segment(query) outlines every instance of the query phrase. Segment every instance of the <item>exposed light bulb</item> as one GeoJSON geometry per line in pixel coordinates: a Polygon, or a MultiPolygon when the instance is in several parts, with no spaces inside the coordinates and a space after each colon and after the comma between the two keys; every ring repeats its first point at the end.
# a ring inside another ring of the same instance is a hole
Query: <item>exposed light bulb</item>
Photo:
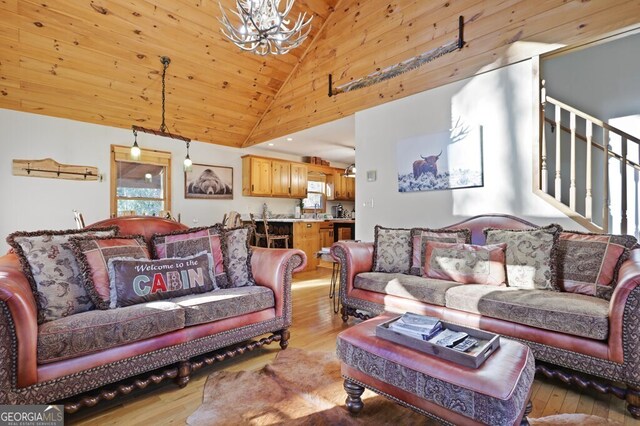
{"type": "Polygon", "coordinates": [[[184,171],[188,172],[192,170],[192,165],[193,165],[192,161],[189,156],[188,154],[185,158],[183,163],[184,167],[184,171]]]}
{"type": "Polygon", "coordinates": [[[152,174],[150,173],[146,173],[144,177],[146,182],[151,183],[152,181],[152,174]]]}
{"type": "Polygon", "coordinates": [[[356,168],[354,165],[352,169],[353,174],[356,174],[356,168]]]}
{"type": "Polygon", "coordinates": [[[139,160],[141,156],[141,150],[138,145],[137,140],[137,134],[136,130],[133,130],[134,138],[134,143],[132,146],[130,150],[130,158],[133,160],[139,160]]]}

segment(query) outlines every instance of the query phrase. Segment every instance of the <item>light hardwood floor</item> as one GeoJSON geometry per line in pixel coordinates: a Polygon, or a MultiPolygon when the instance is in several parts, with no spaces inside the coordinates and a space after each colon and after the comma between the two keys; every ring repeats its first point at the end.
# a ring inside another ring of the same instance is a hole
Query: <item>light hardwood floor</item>
{"type": "MultiPolygon", "coordinates": [[[[240,370],[258,369],[273,360],[279,351],[277,343],[197,371],[187,386],[181,389],[171,382],[156,386],[90,409],[86,409],[73,416],[67,417],[67,424],[106,425],[150,425],[185,424],[186,420],[200,405],[204,386],[208,375],[221,369],[240,370]]],[[[293,325],[291,329],[290,346],[310,350],[335,351],[335,336],[348,326],[343,324],[339,314],[334,315],[328,297],[330,269],[319,268],[314,272],[303,272],[295,276],[293,287],[293,325]]],[[[537,378],[533,386],[533,411],[530,417],[536,418],[561,413],[587,413],[614,420],[621,424],[640,426],[640,421],[633,419],[627,411],[624,402],[615,397],[601,395],[595,392],[577,392],[561,386],[558,382],[537,378]]]]}

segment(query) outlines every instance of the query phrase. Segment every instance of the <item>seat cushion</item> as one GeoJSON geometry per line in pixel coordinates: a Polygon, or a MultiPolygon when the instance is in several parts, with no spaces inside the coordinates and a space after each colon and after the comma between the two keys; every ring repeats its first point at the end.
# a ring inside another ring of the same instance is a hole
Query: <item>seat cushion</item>
{"type": "Polygon", "coordinates": [[[445,294],[448,289],[455,286],[460,286],[461,284],[451,281],[425,278],[411,275],[396,273],[366,272],[357,275],[354,282],[354,287],[359,289],[411,299],[441,306],[445,306],[445,294]]]}
{"type": "Polygon", "coordinates": [[[454,309],[476,313],[486,316],[553,331],[600,340],[606,340],[608,336],[609,320],[608,322],[609,302],[598,298],[577,294],[513,288],[498,287],[487,285],[467,285],[448,289],[446,295],[446,307],[454,309]]]}
{"type": "Polygon", "coordinates": [[[185,312],[185,325],[190,326],[214,321],[255,312],[274,307],[275,303],[273,291],[268,288],[260,286],[245,286],[245,287],[222,289],[200,294],[190,295],[172,299],[170,300],[183,308],[185,312]]]}
{"type": "Polygon", "coordinates": [[[39,363],[50,363],[91,353],[160,335],[172,331],[184,328],[185,322],[184,310],[174,303],[163,301],[149,303],[108,310],[93,310],[73,315],[49,322],[40,326],[38,332],[37,359],[39,363]]]}

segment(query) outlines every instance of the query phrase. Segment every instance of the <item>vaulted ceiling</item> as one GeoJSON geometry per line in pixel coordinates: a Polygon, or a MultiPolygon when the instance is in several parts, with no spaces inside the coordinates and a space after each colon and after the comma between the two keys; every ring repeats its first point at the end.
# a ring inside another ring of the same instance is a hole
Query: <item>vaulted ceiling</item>
{"type": "MultiPolygon", "coordinates": [[[[483,0],[296,0],[293,17],[303,10],[314,15],[310,37],[303,45],[286,55],[261,57],[241,51],[220,34],[218,20],[220,12],[217,0],[0,0],[0,107],[125,128],[136,125],[158,129],[161,121],[161,55],[172,59],[167,74],[166,120],[170,131],[200,141],[232,146],[247,146],[327,122],[370,107],[562,47],[577,45],[614,33],[640,26],[640,1],[606,0],[483,0]],[[398,77],[361,90],[328,97],[328,73],[339,85],[405,60],[456,39],[459,14],[464,16],[466,45],[462,50],[442,57],[398,77]]],[[[232,8],[235,0],[221,0],[224,8],[232,8]]]]}

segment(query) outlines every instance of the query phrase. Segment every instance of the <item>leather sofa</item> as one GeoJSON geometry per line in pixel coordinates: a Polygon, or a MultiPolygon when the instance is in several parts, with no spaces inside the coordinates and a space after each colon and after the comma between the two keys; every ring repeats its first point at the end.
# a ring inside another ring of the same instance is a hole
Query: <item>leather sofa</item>
{"type": "MultiPolygon", "coordinates": [[[[287,347],[291,322],[291,281],[293,272],[304,268],[307,259],[303,251],[290,249],[267,249],[255,247],[252,253],[251,264],[256,286],[221,290],[150,303],[160,303],[163,314],[178,314],[181,318],[171,330],[149,338],[135,339],[96,351],[82,350],[70,357],[68,353],[43,363],[39,361],[46,325],[57,321],[38,325],[35,299],[16,255],[11,252],[0,258],[0,404],[42,404],[65,400],[65,408],[68,413],[106,399],[170,378],[175,379],[180,386],[186,385],[192,371],[203,366],[278,340],[283,349],[287,347]],[[200,306],[226,290],[232,290],[218,299],[223,303],[226,298],[236,306],[212,307],[207,322],[200,321],[191,325],[184,319],[189,305],[200,306]],[[69,398],[83,393],[87,395],[75,402],[69,398]],[[269,296],[254,303],[256,293],[269,296]],[[269,335],[254,343],[249,340],[264,335],[269,335]],[[109,389],[103,386],[117,382],[121,383],[109,389]],[[103,388],[100,392],[86,393],[97,388],[103,388]],[[124,379],[137,378],[128,385],[124,379]],[[218,320],[216,312],[222,312],[218,320]],[[187,299],[187,305],[180,304],[187,299]]],[[[165,233],[188,228],[180,223],[158,218],[140,217],[125,217],[101,221],[89,227],[117,225],[121,235],[142,234],[148,242],[155,233],[165,233]]],[[[80,315],[99,316],[96,327],[112,322],[116,323],[123,317],[117,313],[140,305],[103,311],[96,310],[72,315],[62,320],[80,315]]],[[[175,318],[157,317],[162,324],[173,323],[175,318]]],[[[119,329],[104,339],[108,340],[124,333],[119,329]]],[[[88,330],[88,335],[99,335],[96,329],[88,330]]],[[[142,328],[133,326],[134,335],[142,328]]]]}
{"type": "MultiPolygon", "coordinates": [[[[338,242],[332,246],[331,253],[341,264],[340,293],[343,320],[348,322],[349,316],[366,319],[386,311],[397,312],[414,312],[493,332],[527,344],[532,349],[538,364],[537,371],[551,377],[560,378],[563,382],[581,387],[593,387],[601,392],[611,393],[628,401],[628,410],[635,416],[640,416],[640,248],[631,249],[630,258],[623,263],[610,301],[582,295],[544,290],[518,290],[511,293],[517,296],[512,303],[526,305],[528,310],[518,316],[499,315],[477,307],[490,306],[491,302],[509,303],[509,292],[476,293],[475,284],[432,286],[426,278],[372,272],[374,243],[338,242]],[[607,381],[621,382],[627,386],[623,388],[607,381]],[[554,308],[541,313],[550,302],[554,308]],[[587,373],[593,377],[577,375],[575,371],[587,373]],[[421,285],[425,286],[419,291],[410,290],[421,285]],[[598,379],[608,379],[604,384],[598,379]],[[577,327],[568,326],[572,321],[577,327]]],[[[517,229],[532,228],[536,225],[516,217],[503,215],[481,215],[448,227],[448,229],[471,229],[473,244],[485,244],[484,228],[517,229]]]]}

